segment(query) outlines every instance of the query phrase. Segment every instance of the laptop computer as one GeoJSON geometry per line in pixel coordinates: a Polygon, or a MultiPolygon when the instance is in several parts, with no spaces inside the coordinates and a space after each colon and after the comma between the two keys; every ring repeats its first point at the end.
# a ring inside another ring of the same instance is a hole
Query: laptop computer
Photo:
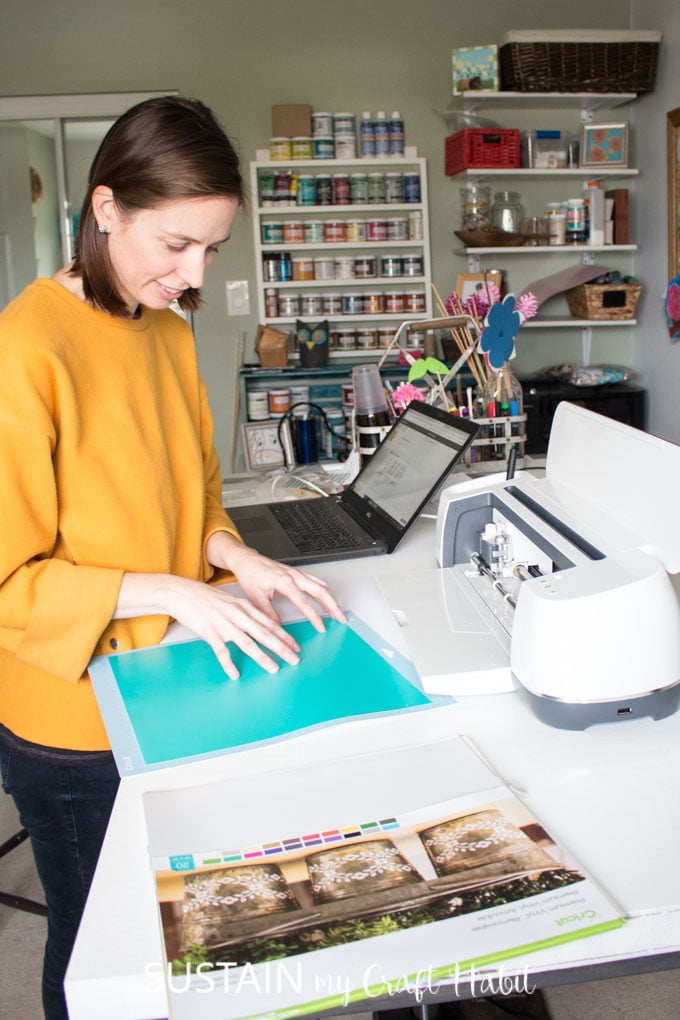
{"type": "Polygon", "coordinates": [[[342,493],[324,498],[303,499],[228,507],[228,512],[246,544],[275,560],[296,565],[393,552],[424,506],[461,457],[480,429],[476,423],[420,402],[411,402],[351,484],[342,493]]]}

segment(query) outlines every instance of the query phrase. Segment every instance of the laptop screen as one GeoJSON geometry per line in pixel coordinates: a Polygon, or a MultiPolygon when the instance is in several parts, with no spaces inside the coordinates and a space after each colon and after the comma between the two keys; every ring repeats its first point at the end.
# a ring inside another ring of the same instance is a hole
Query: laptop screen
{"type": "Polygon", "coordinates": [[[475,423],[419,402],[410,404],[358,475],[351,488],[354,494],[391,522],[400,531],[410,523],[436,486],[452,468],[477,433],[479,428],[475,423]]]}

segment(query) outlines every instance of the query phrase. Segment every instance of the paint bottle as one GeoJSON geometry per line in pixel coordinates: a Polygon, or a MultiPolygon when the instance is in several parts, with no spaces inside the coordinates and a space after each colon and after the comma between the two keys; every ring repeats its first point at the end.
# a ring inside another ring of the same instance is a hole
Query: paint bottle
{"type": "Polygon", "coordinates": [[[376,156],[384,156],[389,155],[390,150],[389,127],[385,111],[378,111],[374,123],[375,147],[375,152],[376,156]]]}
{"type": "Polygon", "coordinates": [[[388,125],[389,147],[389,154],[393,156],[403,156],[404,152],[404,143],[405,139],[404,132],[404,122],[399,111],[393,111],[388,125]]]}
{"type": "Polygon", "coordinates": [[[370,112],[366,111],[362,113],[360,125],[360,149],[362,157],[372,156],[376,155],[374,123],[370,112]]]}

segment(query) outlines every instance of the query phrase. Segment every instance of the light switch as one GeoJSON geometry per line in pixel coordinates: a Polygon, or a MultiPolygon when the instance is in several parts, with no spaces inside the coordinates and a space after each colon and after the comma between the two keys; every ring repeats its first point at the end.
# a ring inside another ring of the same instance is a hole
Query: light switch
{"type": "Polygon", "coordinates": [[[226,281],[227,314],[231,316],[244,316],[250,314],[250,309],[248,281],[244,280],[238,281],[226,281]]]}

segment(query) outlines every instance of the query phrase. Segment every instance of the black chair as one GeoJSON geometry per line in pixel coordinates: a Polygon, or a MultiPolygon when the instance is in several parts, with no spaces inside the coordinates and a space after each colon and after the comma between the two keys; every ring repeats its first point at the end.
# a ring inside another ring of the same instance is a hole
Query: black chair
{"type": "MultiPolygon", "coordinates": [[[[13,894],[0,891],[0,904],[24,911],[42,916],[47,916],[47,908],[44,904],[13,894]]],[[[4,857],[28,838],[28,831],[24,828],[16,833],[0,846],[0,859],[4,857]]]]}

